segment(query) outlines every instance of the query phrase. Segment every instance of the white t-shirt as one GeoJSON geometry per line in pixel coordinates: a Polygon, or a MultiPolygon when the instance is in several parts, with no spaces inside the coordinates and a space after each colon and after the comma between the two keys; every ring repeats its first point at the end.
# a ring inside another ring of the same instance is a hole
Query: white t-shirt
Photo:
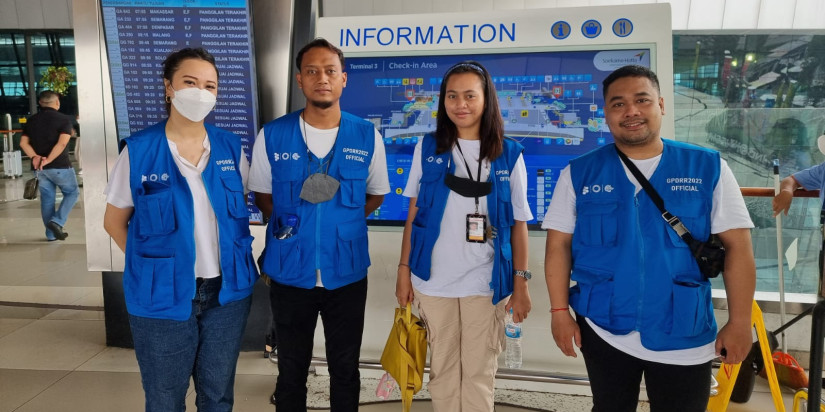
{"type": "MultiPolygon", "coordinates": [[[[439,236],[433,248],[430,280],[425,281],[417,276],[412,276],[412,284],[418,291],[429,296],[446,297],[493,296],[493,291],[490,286],[492,278],[494,251],[492,239],[485,243],[466,242],[466,216],[475,212],[475,198],[462,196],[450,191],[441,222],[439,236]]],[[[530,221],[533,217],[526,199],[527,176],[523,156],[520,155],[510,176],[510,190],[515,221],[530,221]]],[[[415,148],[409,177],[403,195],[410,198],[418,198],[422,172],[421,165],[421,140],[415,148]]],[[[480,151],[480,141],[457,139],[469,167],[474,175],[478,170],[478,162],[480,151]]],[[[456,176],[467,178],[467,170],[460,152],[454,147],[452,154],[456,176]]],[[[490,163],[485,159],[482,164],[481,181],[487,181],[490,171],[490,163]]],[[[479,213],[487,215],[487,196],[479,198],[479,213]]]]}
{"type": "MultiPolygon", "coordinates": [[[[249,190],[256,192],[272,194],[272,174],[266,147],[264,130],[260,129],[253,147],[252,162],[249,181],[249,190]]],[[[383,195],[390,192],[389,180],[387,170],[385,149],[382,137],[379,132],[375,130],[374,152],[369,165],[368,170],[366,193],[373,195],[383,195]]],[[[334,146],[338,133],[338,127],[330,129],[318,129],[305,122],[302,116],[299,118],[302,137],[308,148],[317,158],[324,158],[334,146]],[[304,134],[310,135],[309,140],[304,134]]],[[[323,287],[320,270],[316,270],[316,287],[323,287]]]]}
{"type": "MultiPolygon", "coordinates": [[[[176,144],[167,139],[168,145],[175,163],[189,186],[193,199],[195,224],[194,229],[195,253],[195,273],[198,278],[213,278],[220,275],[220,253],[217,221],[203,182],[202,173],[207,166],[211,150],[211,146],[208,136],[203,141],[204,152],[196,165],[193,165],[179,154],[176,144]]],[[[120,154],[110,176],[110,180],[104,192],[107,197],[107,203],[119,208],[134,208],[130,184],[130,162],[127,145],[120,154]]],[[[241,154],[239,168],[245,188],[249,172],[249,164],[245,155],[241,154]]]]}
{"type": "MultiPolygon", "coordinates": [[[[271,167],[266,150],[264,133],[263,128],[258,134],[253,148],[252,161],[249,182],[249,191],[272,194],[271,167]]],[[[368,170],[366,194],[381,195],[389,193],[390,188],[387,170],[385,150],[383,140],[379,132],[375,129],[375,149],[368,170]]],[[[303,117],[300,117],[300,129],[304,140],[312,154],[319,158],[325,157],[334,146],[338,132],[338,128],[326,129],[318,129],[304,122],[303,117]],[[305,130],[310,136],[309,140],[303,135],[305,130]]]]}
{"type": "MultiPolygon", "coordinates": [[[[588,323],[599,336],[618,350],[643,360],[675,365],[692,365],[704,363],[715,358],[715,342],[694,348],[680,350],[660,351],[653,351],[642,346],[639,332],[634,331],[626,335],[615,335],[594,324],[590,319],[586,319],[588,323]]],[[[732,172],[724,159],[720,159],[720,177],[713,193],[711,216],[711,233],[717,234],[731,229],[742,228],[750,228],[754,226],[750,218],[738,185],[732,172]]],[[[554,190],[552,199],[542,224],[542,229],[551,229],[570,234],[574,232],[576,221],[576,194],[571,181],[569,164],[560,174],[554,190]]],[[[630,159],[648,180],[655,171],[661,159],[660,155],[652,158],[640,160],[630,159]]],[[[622,164],[627,177],[636,187],[636,193],[643,189],[626,166],[622,164]]]]}

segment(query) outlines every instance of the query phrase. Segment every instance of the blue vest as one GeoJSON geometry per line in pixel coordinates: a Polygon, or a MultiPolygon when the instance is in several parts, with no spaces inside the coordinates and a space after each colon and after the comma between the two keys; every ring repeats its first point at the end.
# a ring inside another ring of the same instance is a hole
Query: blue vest
{"type": "MultiPolygon", "coordinates": [[[[124,279],[125,300],[130,315],[183,321],[189,318],[191,311],[191,302],[195,294],[195,270],[194,211],[192,195],[186,180],[181,174],[168,147],[165,131],[166,120],[124,139],[129,148],[130,186],[135,208],[128,227],[124,279]]],[[[240,139],[235,135],[206,123],[211,149],[208,163],[202,174],[204,184],[217,220],[219,235],[220,265],[222,280],[219,301],[223,304],[242,299],[250,295],[258,274],[251,247],[253,238],[250,234],[248,219],[249,215],[241,176],[237,166],[242,155],[240,139]]]]}
{"type": "Polygon", "coordinates": [[[337,139],[328,155],[320,160],[310,153],[300,131],[300,110],[270,122],[263,126],[267,154],[271,166],[273,211],[268,225],[262,270],[278,283],[308,289],[316,287],[316,269],[320,269],[323,284],[326,289],[335,289],[363,279],[370,264],[365,214],[366,184],[375,143],[375,125],[342,111],[337,139]],[[328,175],[340,181],[340,186],[334,197],[327,202],[312,204],[299,197],[305,179],[312,173],[325,171],[328,163],[328,175]],[[282,225],[287,224],[289,215],[298,216],[298,222],[293,236],[278,240],[274,235],[282,225]]]}
{"type": "MultiPolygon", "coordinates": [[[[688,247],[665,222],[657,208],[643,190],[634,195],[635,187],[626,176],[619,158],[612,143],[575,159],[570,164],[571,179],[576,195],[576,223],[572,241],[572,279],[578,283],[570,290],[570,305],[579,313],[613,334],[622,335],[635,330],[640,332],[642,345],[650,350],[673,350],[697,347],[713,341],[717,331],[711,299],[711,286],[701,273],[688,247]]],[[[719,179],[720,161],[718,152],[683,143],[663,139],[664,147],[659,165],[649,180],[663,199],[666,209],[679,218],[697,239],[704,240],[709,237],[713,192],[719,179]]]]}
{"type": "MultiPolygon", "coordinates": [[[[423,138],[421,153],[422,171],[419,193],[416,203],[418,210],[412,224],[411,237],[411,248],[409,261],[411,272],[424,281],[430,279],[432,260],[432,251],[440,233],[440,226],[450,190],[443,182],[450,163],[449,172],[454,173],[456,162],[448,162],[452,151],[436,154],[436,140],[434,136],[428,135],[423,138]]],[[[503,142],[503,153],[492,162],[488,181],[492,181],[493,189],[487,197],[489,223],[497,229],[497,234],[493,241],[495,251],[492,278],[490,286],[494,293],[492,301],[494,305],[513,292],[513,268],[510,229],[515,223],[512,206],[509,179],[516,162],[523,151],[523,146],[506,137],[503,142]]]]}

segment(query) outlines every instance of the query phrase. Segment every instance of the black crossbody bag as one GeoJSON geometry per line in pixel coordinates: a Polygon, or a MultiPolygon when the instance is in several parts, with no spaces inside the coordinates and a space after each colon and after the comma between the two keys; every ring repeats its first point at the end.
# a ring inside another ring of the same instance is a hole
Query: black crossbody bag
{"type": "Polygon", "coordinates": [[[617,147],[616,150],[622,161],[628,168],[660,211],[662,217],[667,223],[688,246],[694,257],[702,274],[707,278],[714,278],[724,271],[725,257],[725,249],[717,234],[711,234],[707,241],[700,241],[694,238],[678,217],[673,215],[665,209],[663,200],[647,179],[629,159],[617,147]]]}

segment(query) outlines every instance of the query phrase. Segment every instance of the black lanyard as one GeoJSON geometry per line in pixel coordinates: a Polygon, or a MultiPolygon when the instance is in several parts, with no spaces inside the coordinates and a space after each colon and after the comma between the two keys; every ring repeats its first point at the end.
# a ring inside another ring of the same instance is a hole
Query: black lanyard
{"type": "Polygon", "coordinates": [[[303,136],[306,148],[307,160],[307,170],[308,175],[311,174],[311,158],[314,157],[318,159],[319,165],[317,173],[320,173],[328,175],[329,168],[334,154],[337,143],[337,138],[340,132],[340,122],[336,132],[336,136],[329,153],[324,158],[320,158],[312,153],[311,152],[308,146],[308,135],[306,127],[306,123],[302,112],[300,121],[303,128],[303,136]],[[326,169],[323,171],[325,165],[326,169]]]}
{"type": "MultiPolygon", "coordinates": [[[[456,146],[461,156],[464,163],[470,180],[473,180],[473,175],[472,177],[471,171],[464,155],[459,142],[457,140],[456,146]]],[[[477,182],[481,183],[481,174],[482,160],[479,153],[477,177],[478,176],[477,182]]],[[[479,197],[475,195],[475,212],[478,213],[479,211],[479,197]]]]}

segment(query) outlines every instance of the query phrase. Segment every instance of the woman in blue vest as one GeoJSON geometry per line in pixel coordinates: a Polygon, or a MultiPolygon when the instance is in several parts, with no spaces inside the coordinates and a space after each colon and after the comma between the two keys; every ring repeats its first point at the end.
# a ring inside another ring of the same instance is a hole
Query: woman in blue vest
{"type": "Polygon", "coordinates": [[[104,227],[126,255],[124,275],[124,293],[146,400],[146,411],[183,411],[190,377],[194,380],[197,408],[201,411],[232,411],[235,367],[250,305],[253,285],[258,275],[253,257],[244,189],[249,167],[238,136],[203,122],[215,105],[219,78],[214,57],[205,50],[187,48],[169,55],[163,64],[163,78],[168,119],[128,137],[110,177],[104,227]]]}
{"type": "Polygon", "coordinates": [[[435,411],[492,411],[497,358],[503,348],[504,312],[512,310],[515,321],[520,322],[527,317],[531,307],[527,284],[530,274],[527,270],[527,221],[533,219],[526,198],[526,174],[521,145],[503,136],[503,125],[494,84],[487,70],[477,62],[467,61],[456,64],[447,71],[441,84],[435,133],[424,137],[416,146],[409,179],[403,195],[410,198],[409,214],[405,226],[397,280],[396,294],[399,304],[414,303],[427,326],[431,357],[429,389],[435,411]]]}

